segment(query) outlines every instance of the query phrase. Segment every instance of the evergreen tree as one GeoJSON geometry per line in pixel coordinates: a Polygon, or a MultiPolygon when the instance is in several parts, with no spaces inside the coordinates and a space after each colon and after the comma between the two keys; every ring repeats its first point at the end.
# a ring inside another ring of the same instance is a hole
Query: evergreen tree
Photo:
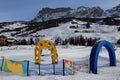
{"type": "Polygon", "coordinates": [[[88,22],[87,21],[86,28],[90,28],[90,23],[88,22]]]}
{"type": "Polygon", "coordinates": [[[117,44],[120,44],[120,38],[117,42],[117,44]]]}
{"type": "Polygon", "coordinates": [[[54,43],[56,44],[54,45],[62,44],[62,39],[59,37],[56,38],[54,43]]]}
{"type": "Polygon", "coordinates": [[[89,38],[86,37],[85,39],[81,34],[80,36],[72,37],[71,37],[67,40],[66,38],[65,41],[62,42],[62,44],[67,44],[69,41],[70,45],[78,45],[89,46],[93,46],[97,40],[101,39],[99,38],[92,39],[91,37],[89,38]]]}
{"type": "Polygon", "coordinates": [[[92,38],[91,37],[89,38],[87,44],[88,42],[88,46],[92,46],[92,38]]]}
{"type": "Polygon", "coordinates": [[[74,45],[74,38],[72,37],[70,38],[69,39],[69,43],[72,45],[74,45]]]}
{"type": "Polygon", "coordinates": [[[22,45],[27,45],[27,42],[24,38],[21,42],[22,45]]]}
{"type": "Polygon", "coordinates": [[[120,27],[118,27],[118,31],[120,31],[120,27]]]}
{"type": "Polygon", "coordinates": [[[34,44],[34,42],[32,38],[30,38],[30,45],[34,44]]]}
{"type": "Polygon", "coordinates": [[[87,45],[89,46],[93,46],[99,38],[97,39],[98,38],[93,39],[90,37],[87,41],[87,45]]]}
{"type": "Polygon", "coordinates": [[[81,34],[80,37],[80,45],[86,44],[85,43],[84,44],[85,40],[83,36],[81,34]]]}
{"type": "Polygon", "coordinates": [[[68,42],[68,40],[66,38],[63,42],[62,40],[62,45],[66,45],[68,42]]]}
{"type": "Polygon", "coordinates": [[[74,37],[74,45],[77,45],[78,41],[78,38],[76,37],[74,37]]]}

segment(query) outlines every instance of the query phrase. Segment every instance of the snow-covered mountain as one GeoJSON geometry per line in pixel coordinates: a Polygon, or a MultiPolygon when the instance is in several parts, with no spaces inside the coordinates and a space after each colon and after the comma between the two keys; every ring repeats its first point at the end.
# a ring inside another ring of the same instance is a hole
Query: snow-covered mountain
{"type": "Polygon", "coordinates": [[[111,9],[106,10],[106,12],[107,16],[114,17],[118,17],[119,16],[120,18],[120,4],[118,5],[115,7],[114,7],[111,9]]]}
{"type": "Polygon", "coordinates": [[[33,21],[42,22],[40,21],[45,21],[53,19],[64,18],[70,17],[81,18],[96,18],[103,17],[105,13],[104,14],[104,10],[103,10],[99,7],[91,7],[93,8],[85,7],[82,6],[75,9],[67,8],[58,8],[54,9],[50,8],[44,8],[38,13],[37,17],[35,17],[33,21]]]}
{"type": "Polygon", "coordinates": [[[83,18],[104,18],[109,17],[120,16],[120,4],[118,5],[117,6],[112,8],[113,9],[109,9],[105,11],[99,7],[97,6],[98,7],[93,7],[89,8],[91,7],[86,7],[82,6],[75,9],[67,8],[58,8],[54,9],[50,8],[44,8],[40,11],[39,12],[37,15],[32,21],[38,22],[45,21],[53,19],[64,18],[68,17],[83,18]]]}
{"type": "Polygon", "coordinates": [[[72,9],[70,8],[58,8],[54,9],[50,8],[44,8],[40,11],[39,12],[37,16],[38,17],[34,17],[36,18],[32,21],[36,21],[40,22],[49,20],[54,19],[61,18],[67,16],[67,14],[69,14],[72,9]]]}
{"type": "Polygon", "coordinates": [[[72,15],[72,17],[81,18],[95,18],[102,17],[104,14],[104,9],[103,11],[100,7],[96,7],[88,8],[90,7],[85,7],[81,6],[83,7],[77,7],[79,8],[75,9],[72,11],[71,12],[69,16],[71,17],[72,15]]]}

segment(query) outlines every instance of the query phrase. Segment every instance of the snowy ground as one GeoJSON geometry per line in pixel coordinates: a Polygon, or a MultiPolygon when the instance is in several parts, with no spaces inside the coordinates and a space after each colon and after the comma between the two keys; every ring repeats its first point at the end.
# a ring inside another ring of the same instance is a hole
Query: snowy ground
{"type": "MultiPolygon", "coordinates": [[[[116,53],[117,62],[117,66],[115,67],[110,67],[109,64],[109,57],[106,49],[103,47],[100,52],[98,62],[98,74],[94,74],[90,73],[90,75],[87,71],[87,61],[89,57],[92,47],[78,46],[70,46],[70,48],[65,48],[65,46],[57,46],[58,53],[59,57],[59,62],[64,59],[68,59],[73,61],[77,64],[76,65],[82,68],[76,68],[79,70],[75,70],[75,74],[74,75],[70,75],[62,76],[62,72],[61,72],[60,68],[56,70],[56,73],[58,74],[54,75],[52,74],[52,70],[48,70],[48,66],[46,66],[44,65],[51,64],[51,57],[49,55],[50,52],[48,50],[44,50],[43,53],[44,55],[48,55],[46,56],[42,56],[42,61],[43,59],[42,65],[44,70],[41,70],[41,74],[42,72],[45,73],[39,76],[38,75],[34,76],[34,74],[30,76],[23,76],[21,75],[8,73],[4,72],[0,72],[0,80],[120,80],[120,48],[117,48],[116,53]],[[81,65],[77,65],[78,62],[81,65]]],[[[11,47],[0,47],[0,57],[3,56],[6,58],[14,60],[28,60],[32,62],[34,62],[33,57],[34,59],[34,48],[30,46],[13,46],[11,47]]]]}

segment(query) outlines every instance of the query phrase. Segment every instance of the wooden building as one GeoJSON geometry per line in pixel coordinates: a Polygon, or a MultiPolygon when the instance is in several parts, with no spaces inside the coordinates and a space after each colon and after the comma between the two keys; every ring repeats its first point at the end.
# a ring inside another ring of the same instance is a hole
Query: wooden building
{"type": "Polygon", "coordinates": [[[0,35],[0,46],[7,46],[20,45],[20,42],[17,40],[13,38],[8,38],[5,36],[4,35],[0,35]]]}

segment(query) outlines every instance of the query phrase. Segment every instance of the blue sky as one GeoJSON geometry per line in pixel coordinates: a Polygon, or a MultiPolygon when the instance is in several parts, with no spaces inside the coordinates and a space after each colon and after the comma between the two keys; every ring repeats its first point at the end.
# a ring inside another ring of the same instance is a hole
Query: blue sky
{"type": "Polygon", "coordinates": [[[0,0],[0,22],[16,21],[18,21],[23,20],[28,21],[34,18],[41,9],[45,7],[55,8],[62,7],[67,7],[76,8],[80,6],[84,6],[88,7],[99,6],[103,9],[105,9],[103,10],[109,9],[119,4],[120,4],[120,0],[0,0]]]}

